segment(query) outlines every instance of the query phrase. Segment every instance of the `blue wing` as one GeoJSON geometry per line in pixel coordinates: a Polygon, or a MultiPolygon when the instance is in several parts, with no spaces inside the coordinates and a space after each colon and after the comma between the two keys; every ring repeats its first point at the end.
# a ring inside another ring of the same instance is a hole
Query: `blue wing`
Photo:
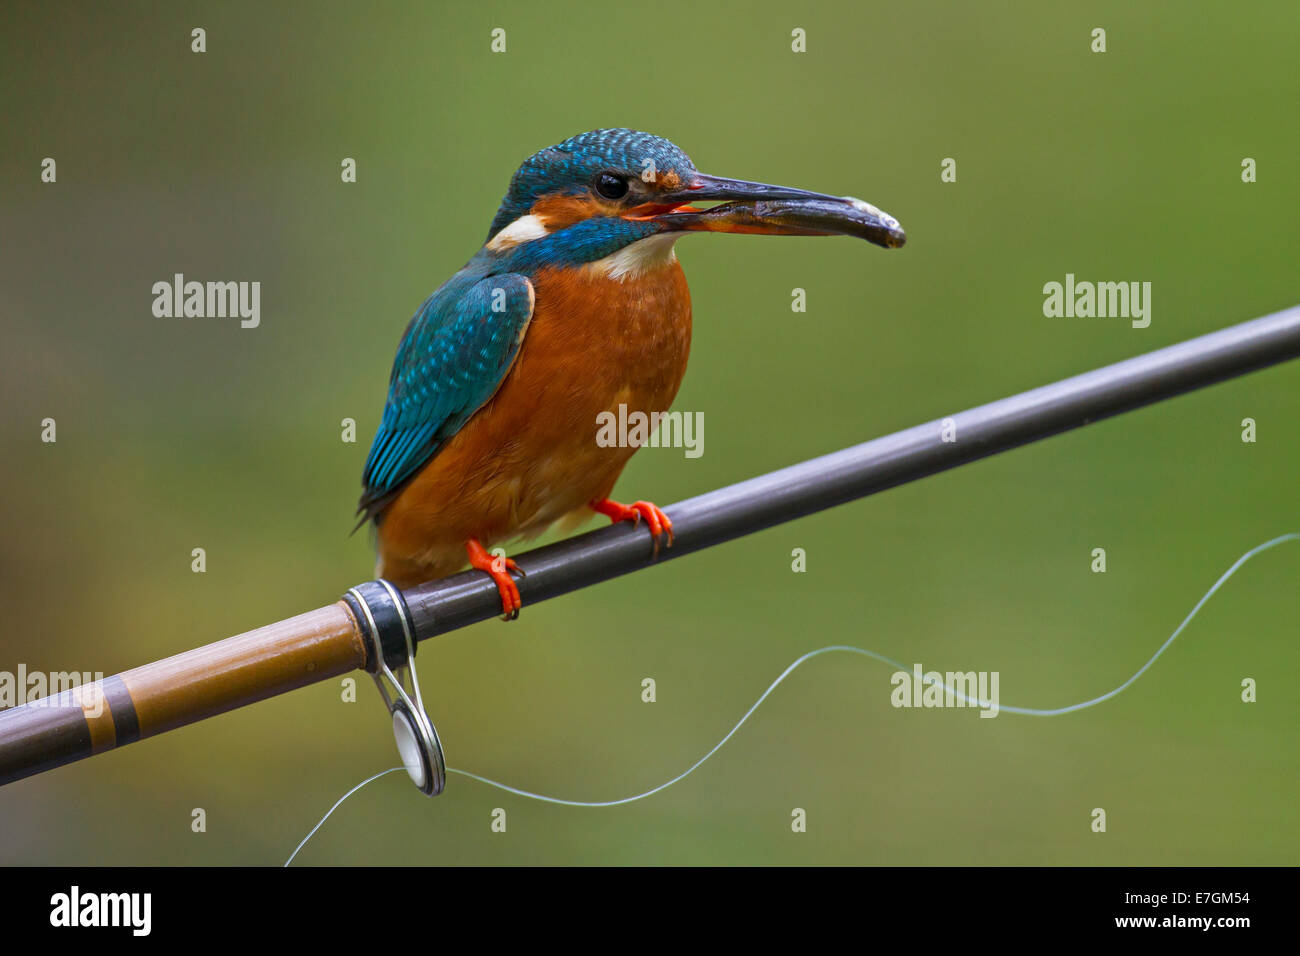
{"type": "Polygon", "coordinates": [[[534,291],[528,279],[518,273],[482,277],[460,274],[433,294],[419,309],[404,334],[394,362],[386,406],[363,471],[364,491],[358,507],[363,522],[379,513],[398,492],[499,388],[517,355],[533,313],[534,291]]]}

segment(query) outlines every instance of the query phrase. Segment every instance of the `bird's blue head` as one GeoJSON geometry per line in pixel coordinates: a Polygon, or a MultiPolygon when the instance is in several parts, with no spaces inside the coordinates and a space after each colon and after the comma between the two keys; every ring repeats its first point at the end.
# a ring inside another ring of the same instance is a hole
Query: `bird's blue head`
{"type": "Polygon", "coordinates": [[[530,156],[517,170],[489,231],[489,240],[510,224],[533,212],[539,201],[552,200],[544,205],[556,213],[563,204],[578,209],[589,200],[593,213],[606,205],[618,205],[634,188],[638,195],[650,195],[655,185],[675,187],[692,180],[697,171],[689,157],[669,140],[651,134],[628,129],[603,129],[580,134],[530,156]]]}
{"type": "Polygon", "coordinates": [[[791,235],[854,235],[887,247],[902,246],[905,237],[896,220],[861,200],[702,174],[680,148],[660,136],[623,128],[585,132],[531,156],[518,168],[489,230],[485,251],[496,256],[508,256],[520,266],[590,262],[640,240],[667,233],[706,231],[791,235]],[[721,202],[708,210],[692,206],[692,202],[721,202]]]}

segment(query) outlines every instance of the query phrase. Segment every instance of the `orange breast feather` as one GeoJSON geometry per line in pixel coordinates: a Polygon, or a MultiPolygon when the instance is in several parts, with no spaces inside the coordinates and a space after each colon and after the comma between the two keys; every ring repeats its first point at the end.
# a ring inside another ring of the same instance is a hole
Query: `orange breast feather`
{"type": "Polygon", "coordinates": [[[486,546],[542,533],[552,522],[609,494],[634,449],[597,445],[598,416],[625,403],[628,411],[659,412],[669,409],[684,375],[691,337],[690,295],[680,265],[673,259],[652,271],[617,281],[590,268],[542,270],[534,276],[535,312],[518,357],[496,394],[453,436],[385,511],[379,527],[379,574],[403,587],[452,573],[465,565],[465,541],[473,536],[486,546]]]}

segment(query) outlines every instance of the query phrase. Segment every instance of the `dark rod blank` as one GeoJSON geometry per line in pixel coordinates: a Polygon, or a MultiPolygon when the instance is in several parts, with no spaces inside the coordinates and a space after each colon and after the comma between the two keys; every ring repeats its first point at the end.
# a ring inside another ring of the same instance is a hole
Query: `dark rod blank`
{"type": "MultiPolygon", "coordinates": [[[[527,573],[519,588],[527,605],[692,552],[1122,412],[1300,355],[1300,310],[1299,306],[780,470],[669,506],[677,541],[654,556],[648,529],[622,523],[523,554],[515,559],[527,573]]],[[[334,604],[110,677],[84,688],[0,712],[0,785],[360,668],[374,668],[382,646],[384,659],[405,660],[405,620],[394,600],[376,635],[350,596],[334,604]],[[397,636],[393,647],[384,634],[397,636]]],[[[476,570],[403,591],[416,638],[421,640],[495,616],[501,608],[495,583],[476,570]]],[[[360,585],[368,607],[385,587],[360,585]]]]}
{"type": "MultiPolygon", "coordinates": [[[[650,535],[644,524],[621,523],[515,556],[526,576],[518,581],[526,614],[528,605],[677,557],[1198,388],[1300,356],[1300,305],[1149,353],[927,423],[692,498],[665,508],[676,529],[676,542],[654,557],[650,535]]],[[[500,614],[498,589],[483,572],[469,571],[403,592],[420,641],[500,614]]]]}

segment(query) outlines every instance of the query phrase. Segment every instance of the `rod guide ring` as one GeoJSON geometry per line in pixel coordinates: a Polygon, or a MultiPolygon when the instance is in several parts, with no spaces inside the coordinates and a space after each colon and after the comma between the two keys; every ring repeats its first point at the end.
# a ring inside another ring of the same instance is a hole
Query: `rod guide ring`
{"type": "Polygon", "coordinates": [[[390,581],[378,579],[349,589],[344,598],[363,630],[367,654],[367,666],[392,718],[392,727],[398,751],[408,775],[419,790],[430,797],[441,793],[445,785],[445,760],[439,736],[425,709],[414,661],[416,644],[409,610],[399,590],[390,581]]]}

